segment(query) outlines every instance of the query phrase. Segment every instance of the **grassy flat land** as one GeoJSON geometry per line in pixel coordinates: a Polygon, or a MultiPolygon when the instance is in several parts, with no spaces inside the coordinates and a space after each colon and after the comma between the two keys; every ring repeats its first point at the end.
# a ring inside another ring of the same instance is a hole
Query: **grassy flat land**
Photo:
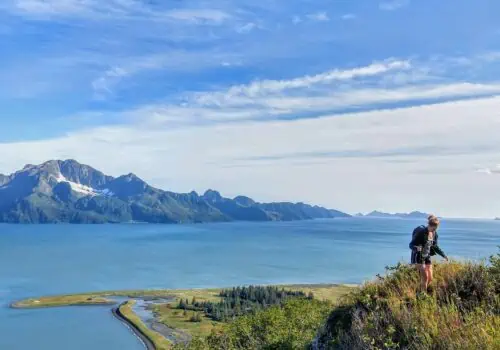
{"type": "Polygon", "coordinates": [[[328,301],[332,302],[336,302],[339,298],[354,290],[357,286],[352,285],[324,284],[312,285],[290,285],[282,286],[286,289],[300,291],[304,292],[307,296],[311,291],[314,295],[315,299],[328,301]]]}
{"type": "Polygon", "coordinates": [[[35,298],[23,300],[12,304],[12,307],[17,308],[32,308],[55,307],[64,306],[87,305],[112,305],[115,303],[113,301],[106,298],[101,295],[93,294],[87,294],[83,295],[69,295],[55,296],[35,298]]]}
{"type": "Polygon", "coordinates": [[[192,322],[190,319],[197,313],[193,311],[188,311],[184,314],[183,310],[174,309],[175,305],[163,304],[155,307],[154,311],[156,315],[157,321],[162,323],[171,328],[185,332],[192,336],[208,336],[215,327],[220,327],[221,323],[215,322],[209,318],[206,317],[200,313],[201,318],[201,322],[192,322]]]}
{"type": "MultiPolygon", "coordinates": [[[[177,301],[181,299],[188,299],[190,302],[194,296],[199,301],[215,301],[219,300],[219,293],[222,288],[215,289],[168,290],[133,290],[111,291],[96,292],[66,295],[47,296],[22,300],[11,304],[15,308],[31,308],[52,307],[82,305],[99,305],[114,304],[114,302],[107,298],[115,296],[135,298],[175,298],[177,301]]],[[[353,286],[341,285],[324,285],[320,284],[316,285],[305,285],[289,285],[279,286],[286,289],[302,291],[306,293],[313,292],[316,299],[323,300],[328,300],[334,302],[341,296],[353,290],[353,286]]]]}

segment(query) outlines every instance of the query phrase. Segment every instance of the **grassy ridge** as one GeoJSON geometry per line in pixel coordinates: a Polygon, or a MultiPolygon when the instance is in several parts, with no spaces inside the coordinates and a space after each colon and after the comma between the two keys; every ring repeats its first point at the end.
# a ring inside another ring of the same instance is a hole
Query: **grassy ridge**
{"type": "Polygon", "coordinates": [[[419,276],[414,267],[406,265],[399,265],[390,269],[389,274],[365,285],[352,293],[343,300],[340,306],[332,311],[321,336],[321,344],[324,349],[483,349],[500,349],[500,255],[491,259],[491,265],[454,262],[435,266],[435,279],[430,295],[417,295],[419,276]]]}

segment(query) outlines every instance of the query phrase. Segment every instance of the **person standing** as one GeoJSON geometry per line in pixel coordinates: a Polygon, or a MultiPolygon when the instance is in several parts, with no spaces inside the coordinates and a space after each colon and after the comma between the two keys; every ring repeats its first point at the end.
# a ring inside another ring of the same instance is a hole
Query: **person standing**
{"type": "Polygon", "coordinates": [[[430,215],[428,218],[428,224],[420,226],[414,229],[411,242],[410,242],[409,246],[411,250],[411,264],[415,264],[419,270],[421,281],[421,291],[426,293],[430,284],[433,279],[433,270],[431,257],[437,254],[443,257],[448,262],[448,257],[438,245],[438,235],[437,230],[440,224],[440,220],[434,215],[430,215]]]}

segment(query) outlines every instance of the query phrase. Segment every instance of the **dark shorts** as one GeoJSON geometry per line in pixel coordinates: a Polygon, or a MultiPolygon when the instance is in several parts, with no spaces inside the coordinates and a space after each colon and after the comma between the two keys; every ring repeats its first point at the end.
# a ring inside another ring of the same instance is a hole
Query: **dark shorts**
{"type": "Polygon", "coordinates": [[[420,264],[431,265],[432,263],[430,256],[429,256],[425,258],[422,256],[422,252],[420,252],[415,249],[413,249],[411,255],[411,264],[420,264]]]}

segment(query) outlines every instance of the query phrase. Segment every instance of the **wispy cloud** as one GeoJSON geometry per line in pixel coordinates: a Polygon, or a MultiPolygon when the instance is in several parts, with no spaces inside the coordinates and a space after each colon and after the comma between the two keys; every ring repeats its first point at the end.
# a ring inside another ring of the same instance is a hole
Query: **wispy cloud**
{"type": "Polygon", "coordinates": [[[378,5],[380,9],[386,11],[393,11],[409,5],[410,4],[410,0],[391,0],[389,1],[382,2],[378,5]]]}
{"type": "Polygon", "coordinates": [[[196,23],[221,23],[226,20],[232,17],[231,15],[225,12],[220,10],[208,9],[179,9],[165,12],[165,16],[179,20],[195,22],[196,23]]]}
{"type": "Polygon", "coordinates": [[[478,173],[483,173],[489,175],[500,175],[500,164],[499,164],[495,166],[497,167],[486,168],[482,168],[477,170],[478,173]]]}
{"type": "Polygon", "coordinates": [[[233,54],[208,51],[197,52],[197,51],[173,50],[166,53],[161,53],[142,56],[127,57],[118,59],[116,63],[107,67],[96,77],[92,80],[91,85],[95,98],[100,99],[105,99],[116,92],[115,91],[124,80],[133,78],[152,71],[174,71],[178,73],[189,71],[194,72],[201,70],[207,67],[230,66],[241,64],[241,58],[238,54],[233,54]]]}
{"type": "Polygon", "coordinates": [[[259,26],[257,24],[252,22],[249,22],[245,24],[236,28],[236,30],[238,33],[242,33],[242,34],[251,32],[253,30],[259,26]]]}
{"type": "Polygon", "coordinates": [[[341,19],[346,20],[352,20],[357,18],[358,17],[354,14],[350,13],[349,14],[345,14],[341,16],[341,19]]]}
{"type": "Polygon", "coordinates": [[[346,113],[355,110],[395,109],[410,103],[429,104],[445,101],[500,95],[500,83],[435,82],[432,78],[426,80],[424,75],[417,80],[394,78],[403,73],[419,72],[422,68],[404,60],[390,60],[383,62],[376,62],[367,66],[349,69],[329,71],[315,75],[309,75],[286,80],[269,80],[255,81],[245,85],[236,85],[224,90],[215,91],[192,92],[178,96],[178,103],[145,106],[128,112],[131,117],[159,125],[204,125],[214,123],[219,124],[258,120],[294,119],[322,117],[326,114],[346,113]]]}
{"type": "Polygon", "coordinates": [[[244,96],[253,97],[281,91],[287,89],[306,88],[316,84],[321,84],[330,83],[336,81],[344,81],[362,77],[376,76],[394,70],[405,70],[411,67],[410,61],[401,60],[389,60],[385,62],[377,62],[367,66],[341,70],[337,69],[332,70],[315,75],[308,75],[293,79],[285,80],[262,80],[253,82],[247,85],[240,85],[231,87],[224,95],[215,94],[226,100],[238,96],[244,96]]]}
{"type": "Polygon", "coordinates": [[[134,0],[111,0],[107,1],[89,0],[8,0],[1,5],[2,9],[22,15],[29,16],[41,19],[55,17],[79,17],[93,19],[100,19],[109,17],[111,15],[125,15],[136,11],[143,12],[147,9],[142,2],[134,0]]]}
{"type": "Polygon", "coordinates": [[[172,20],[200,24],[219,24],[226,20],[231,18],[232,16],[226,12],[218,9],[204,8],[182,8],[167,10],[161,7],[155,6],[151,3],[138,0],[108,0],[104,1],[98,0],[6,0],[6,2],[0,5],[0,10],[11,12],[16,14],[41,20],[56,18],[77,18],[91,20],[121,20],[125,19],[164,20],[172,20]]]}
{"type": "Polygon", "coordinates": [[[330,19],[327,13],[323,11],[321,12],[320,12],[309,14],[306,17],[311,20],[314,21],[322,22],[329,21],[330,19]]]}

